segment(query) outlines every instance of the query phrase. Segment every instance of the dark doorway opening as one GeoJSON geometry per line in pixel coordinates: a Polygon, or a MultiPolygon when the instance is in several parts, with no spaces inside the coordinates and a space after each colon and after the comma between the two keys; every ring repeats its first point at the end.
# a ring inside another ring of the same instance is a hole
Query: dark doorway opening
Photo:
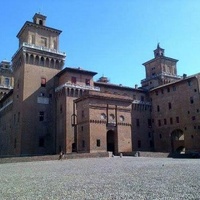
{"type": "Polygon", "coordinates": [[[72,152],[76,152],[76,143],[72,143],[72,152]]]}
{"type": "Polygon", "coordinates": [[[178,129],[174,130],[171,134],[171,149],[172,153],[183,153],[185,150],[184,145],[185,147],[184,142],[184,134],[182,130],[178,129]]]}
{"type": "Polygon", "coordinates": [[[110,129],[107,133],[107,151],[110,151],[114,153],[115,151],[115,132],[111,130],[110,129]]]}

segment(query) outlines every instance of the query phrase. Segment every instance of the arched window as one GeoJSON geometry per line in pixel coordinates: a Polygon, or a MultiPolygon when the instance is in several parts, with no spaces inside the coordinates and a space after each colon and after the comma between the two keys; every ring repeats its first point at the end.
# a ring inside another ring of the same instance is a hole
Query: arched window
{"type": "Polygon", "coordinates": [[[115,116],[112,114],[110,114],[109,118],[111,121],[115,119],[115,116]]]}
{"type": "Polygon", "coordinates": [[[106,114],[105,113],[101,113],[101,117],[99,117],[103,120],[106,119],[106,114]]]}
{"type": "Polygon", "coordinates": [[[33,55],[31,55],[29,61],[30,64],[34,64],[34,59],[33,55]]]}
{"type": "Polygon", "coordinates": [[[55,60],[51,59],[50,67],[53,68],[54,68],[54,61],[55,60]]]}
{"type": "Polygon", "coordinates": [[[43,21],[41,20],[39,20],[39,24],[42,25],[43,25],[43,21]]]}
{"type": "Polygon", "coordinates": [[[42,66],[44,66],[44,57],[41,57],[40,64],[42,66]]]}
{"type": "Polygon", "coordinates": [[[59,62],[60,61],[56,60],[56,68],[59,68],[59,62]]]}
{"type": "Polygon", "coordinates": [[[121,115],[119,118],[122,123],[125,119],[124,116],[121,115]]]}
{"type": "Polygon", "coordinates": [[[26,53],[26,63],[28,63],[28,59],[29,57],[28,53],[26,53]]]}
{"type": "Polygon", "coordinates": [[[46,58],[46,67],[49,67],[49,58],[46,58]]]}
{"type": "Polygon", "coordinates": [[[39,56],[36,56],[35,61],[35,65],[39,65],[39,56]]]}

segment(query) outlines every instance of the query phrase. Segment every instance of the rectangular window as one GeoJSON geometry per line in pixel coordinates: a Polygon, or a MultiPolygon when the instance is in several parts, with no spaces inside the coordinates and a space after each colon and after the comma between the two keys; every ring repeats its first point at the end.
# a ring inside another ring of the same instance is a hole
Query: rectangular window
{"type": "Polygon", "coordinates": [[[31,35],[31,44],[35,44],[35,35],[31,35]]]}
{"type": "Polygon", "coordinates": [[[148,126],[149,128],[152,127],[152,123],[151,119],[148,119],[148,126]]]}
{"type": "Polygon", "coordinates": [[[168,120],[164,119],[164,125],[167,125],[167,121],[168,120]]]}
{"type": "Polygon", "coordinates": [[[82,110],[81,115],[83,119],[85,116],[84,110],[82,110]]]}
{"type": "Polygon", "coordinates": [[[6,77],[4,79],[4,85],[7,87],[11,86],[10,85],[10,79],[6,77]]]}
{"type": "Polygon", "coordinates": [[[62,110],[62,105],[60,105],[60,113],[62,113],[63,109],[62,110]]]}
{"type": "Polygon", "coordinates": [[[196,118],[195,116],[192,116],[192,119],[193,121],[197,119],[196,118]]]}
{"type": "Polygon", "coordinates": [[[190,103],[193,104],[194,102],[193,97],[190,97],[190,103]]]}
{"type": "Polygon", "coordinates": [[[82,125],[81,127],[81,131],[85,130],[84,129],[82,125]]]}
{"type": "Polygon", "coordinates": [[[176,120],[176,122],[179,123],[179,117],[177,115],[176,120]]]}
{"type": "Polygon", "coordinates": [[[168,104],[168,108],[171,109],[172,107],[170,101],[168,104]]]}
{"type": "Polygon", "coordinates": [[[100,139],[97,139],[96,141],[97,147],[100,147],[100,139]]]}
{"type": "Polygon", "coordinates": [[[41,87],[46,87],[46,78],[41,78],[41,87]]]}
{"type": "Polygon", "coordinates": [[[161,93],[164,94],[164,90],[162,89],[161,88],[161,93]]]}
{"type": "Polygon", "coordinates": [[[191,86],[191,80],[188,80],[188,86],[191,86]]]}
{"type": "Polygon", "coordinates": [[[160,110],[160,108],[158,104],[157,106],[157,112],[161,111],[160,110]]]}
{"type": "Polygon", "coordinates": [[[168,92],[170,92],[170,88],[168,86],[167,91],[168,92]]]}
{"type": "Polygon", "coordinates": [[[170,124],[173,124],[173,118],[170,118],[170,124]]]}
{"type": "Polygon", "coordinates": [[[17,121],[18,123],[20,120],[20,112],[18,112],[17,121]]]}
{"type": "Polygon", "coordinates": [[[142,141],[138,140],[138,148],[141,148],[141,142],[142,141]]]}
{"type": "Polygon", "coordinates": [[[41,46],[46,47],[47,47],[47,38],[41,37],[41,46]]]}
{"type": "Polygon", "coordinates": [[[158,126],[161,126],[161,120],[158,120],[158,126]]]}
{"type": "Polygon", "coordinates": [[[76,84],[76,81],[77,83],[76,77],[71,77],[71,82],[72,84],[76,84]]]}
{"type": "Polygon", "coordinates": [[[85,82],[86,86],[90,86],[90,79],[86,79],[85,82]]]}
{"type": "Polygon", "coordinates": [[[39,113],[39,121],[44,121],[44,113],[45,112],[41,111],[39,113]]]}
{"type": "Polygon", "coordinates": [[[139,119],[136,119],[136,126],[139,127],[140,125],[139,119]]]}

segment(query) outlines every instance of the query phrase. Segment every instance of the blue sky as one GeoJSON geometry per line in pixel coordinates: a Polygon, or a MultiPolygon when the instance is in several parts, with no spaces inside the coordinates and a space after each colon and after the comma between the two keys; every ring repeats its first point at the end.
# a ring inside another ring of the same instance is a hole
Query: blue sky
{"type": "Polygon", "coordinates": [[[0,55],[0,60],[10,60],[18,47],[17,33],[26,21],[31,21],[34,14],[39,12],[47,16],[47,21],[46,25],[63,31],[60,37],[60,51],[66,52],[67,56],[65,66],[72,67],[80,67],[86,70],[94,71],[98,73],[94,78],[96,80],[103,75],[108,77],[111,83],[120,84],[132,87],[136,84],[140,85],[140,80],[145,78],[145,71],[142,63],[143,63],[153,58],[153,51],[159,42],[161,47],[165,49],[165,56],[174,58],[179,60],[177,67],[179,75],[186,74],[191,75],[200,72],[200,61],[199,57],[200,51],[200,0],[170,0],[166,1],[160,0],[33,0],[22,0],[16,1],[10,0],[2,1],[0,3],[1,8],[0,29],[0,43],[1,48],[0,55]]]}

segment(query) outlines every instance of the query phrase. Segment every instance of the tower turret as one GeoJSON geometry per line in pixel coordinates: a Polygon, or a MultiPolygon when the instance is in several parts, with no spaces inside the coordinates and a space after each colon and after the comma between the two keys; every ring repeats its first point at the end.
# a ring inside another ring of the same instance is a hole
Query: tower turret
{"type": "Polygon", "coordinates": [[[150,89],[167,83],[175,81],[181,78],[181,77],[177,75],[177,71],[176,64],[178,61],[178,60],[168,57],[167,58],[164,54],[164,49],[160,47],[159,43],[158,42],[157,47],[154,51],[154,58],[142,64],[145,66],[146,76],[146,78],[141,81],[142,87],[148,89],[150,89]]]}

